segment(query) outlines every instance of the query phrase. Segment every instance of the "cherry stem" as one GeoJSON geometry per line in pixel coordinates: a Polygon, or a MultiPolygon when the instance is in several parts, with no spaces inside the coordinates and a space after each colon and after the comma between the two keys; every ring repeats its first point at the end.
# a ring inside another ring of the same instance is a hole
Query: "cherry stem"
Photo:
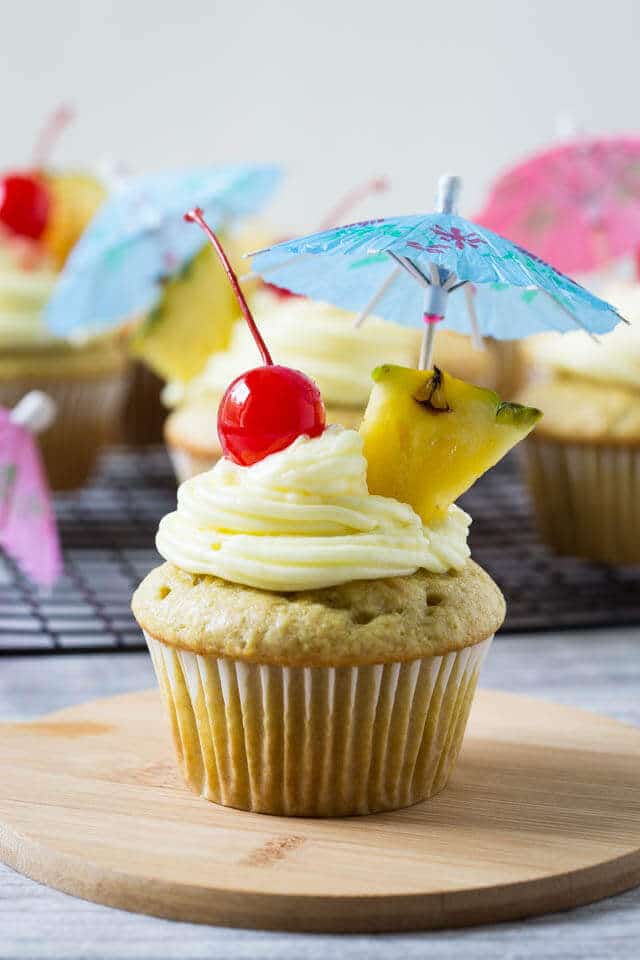
{"type": "Polygon", "coordinates": [[[36,140],[33,151],[33,164],[36,169],[41,169],[48,163],[53,149],[61,134],[75,117],[75,110],[69,105],[62,104],[54,111],[48,117],[36,140]]]}
{"type": "Polygon", "coordinates": [[[324,231],[341,224],[350,210],[372,194],[387,191],[391,185],[387,177],[377,177],[363,183],[351,189],[341,198],[320,223],[318,232],[324,231]]]}
{"type": "Polygon", "coordinates": [[[202,228],[212,244],[226,273],[252,335],[265,365],[269,366],[273,365],[273,360],[264,340],[256,324],[236,275],[218,238],[206,222],[201,208],[195,208],[184,215],[185,221],[196,223],[202,228]]]}

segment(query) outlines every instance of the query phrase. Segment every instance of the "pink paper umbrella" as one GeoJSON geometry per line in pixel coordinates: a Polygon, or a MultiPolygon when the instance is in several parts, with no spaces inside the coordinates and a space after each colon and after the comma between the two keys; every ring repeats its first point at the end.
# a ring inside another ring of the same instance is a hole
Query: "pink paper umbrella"
{"type": "Polygon", "coordinates": [[[58,534],[50,493],[42,465],[39,450],[32,431],[41,427],[48,414],[41,396],[32,392],[12,412],[0,407],[0,545],[35,582],[49,588],[61,573],[62,563],[58,534]]]}
{"type": "Polygon", "coordinates": [[[476,218],[479,223],[525,247],[567,274],[592,271],[612,260],[637,252],[640,247],[640,137],[582,139],[541,152],[507,171],[494,185],[485,208],[476,218]]]}

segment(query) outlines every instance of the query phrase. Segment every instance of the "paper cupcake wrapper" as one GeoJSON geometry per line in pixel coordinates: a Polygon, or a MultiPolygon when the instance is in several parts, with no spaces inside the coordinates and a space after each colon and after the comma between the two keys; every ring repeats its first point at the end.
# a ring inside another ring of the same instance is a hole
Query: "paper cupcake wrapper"
{"type": "Polygon", "coordinates": [[[178,483],[180,484],[189,479],[212,468],[220,457],[207,457],[197,456],[185,450],[169,444],[167,447],[169,455],[178,483]]]}
{"type": "Polygon", "coordinates": [[[43,377],[32,378],[24,377],[15,380],[0,382],[0,406],[12,406],[32,389],[42,390],[51,396],[57,406],[57,416],[51,427],[37,437],[39,443],[50,485],[55,490],[73,489],[84,484],[88,479],[101,447],[117,438],[126,384],[124,376],[120,371],[96,379],[78,380],[48,380],[43,377]]]}
{"type": "Polygon", "coordinates": [[[538,526],[545,541],[558,553],[577,556],[612,564],[640,564],[640,450],[629,447],[610,447],[597,445],[556,443],[532,438],[523,443],[522,453],[527,479],[532,492],[538,526]]]}
{"type": "Polygon", "coordinates": [[[286,667],[256,664],[178,650],[145,634],[171,724],[177,755],[187,783],[196,793],[214,802],[251,811],[290,816],[339,816],[369,813],[408,806],[437,794],[446,785],[459,753],[480,670],[492,638],[456,653],[405,662],[349,667],[286,667]]]}

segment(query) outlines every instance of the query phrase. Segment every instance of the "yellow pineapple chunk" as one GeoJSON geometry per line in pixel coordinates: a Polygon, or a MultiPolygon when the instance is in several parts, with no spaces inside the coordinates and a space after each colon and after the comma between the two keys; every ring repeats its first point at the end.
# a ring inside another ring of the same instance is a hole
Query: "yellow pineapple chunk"
{"type": "Polygon", "coordinates": [[[44,179],[48,187],[51,205],[48,221],[42,239],[43,245],[50,255],[58,268],[62,267],[71,251],[106,197],[106,190],[100,182],[91,176],[79,173],[64,173],[62,174],[46,174],[44,179]]]}
{"type": "Polygon", "coordinates": [[[512,403],[502,402],[495,392],[458,380],[435,367],[431,372],[384,364],[373,371],[374,385],[360,430],[364,441],[364,453],[368,463],[368,486],[371,493],[391,497],[411,505],[426,524],[436,522],[443,517],[448,507],[485,472],[499,461],[514,445],[528,434],[542,414],[539,410],[512,403]]]}
{"type": "MultiPolygon", "coordinates": [[[[130,350],[164,379],[187,382],[201,372],[211,354],[223,349],[228,345],[234,323],[242,316],[231,286],[213,248],[207,243],[199,253],[176,274],[167,280],[160,302],[138,327],[132,337],[130,350]]],[[[224,245],[236,274],[241,277],[251,269],[250,261],[242,256],[247,252],[268,244],[273,236],[263,221],[247,221],[229,234],[221,233],[220,238],[224,245]]],[[[250,297],[254,284],[243,284],[244,293],[250,297]]]]}
{"type": "Polygon", "coordinates": [[[227,345],[233,324],[239,315],[239,308],[231,286],[213,248],[207,245],[177,273],[167,281],[159,304],[142,322],[133,334],[131,345],[132,352],[139,357],[162,378],[187,382],[201,371],[210,355],[227,345]]]}

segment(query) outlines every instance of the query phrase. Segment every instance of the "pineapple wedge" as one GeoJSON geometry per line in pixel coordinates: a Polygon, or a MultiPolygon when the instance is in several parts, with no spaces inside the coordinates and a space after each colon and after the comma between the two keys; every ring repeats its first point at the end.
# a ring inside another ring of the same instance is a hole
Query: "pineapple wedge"
{"type": "MultiPolygon", "coordinates": [[[[241,315],[234,293],[214,250],[207,243],[199,253],[176,274],[167,280],[160,303],[139,325],[131,337],[131,351],[164,379],[187,382],[201,372],[211,354],[225,348],[228,344],[233,326],[241,315]]],[[[257,222],[251,222],[227,235],[220,235],[237,275],[241,276],[250,270],[250,262],[243,258],[243,252],[268,245],[270,234],[257,222]]],[[[245,294],[250,295],[252,291],[251,285],[244,285],[245,294]]]]}
{"type": "Polygon", "coordinates": [[[42,240],[43,246],[51,256],[56,266],[62,268],[71,250],[75,245],[102,203],[106,196],[106,190],[100,182],[91,176],[79,173],[66,173],[62,174],[45,174],[45,181],[49,191],[51,210],[42,240]]]}
{"type": "Polygon", "coordinates": [[[225,347],[239,312],[235,297],[214,250],[208,244],[177,273],[166,282],[160,302],[141,323],[132,335],[131,351],[165,380],[189,381],[202,370],[210,354],[225,347]]]}
{"type": "Polygon", "coordinates": [[[374,385],[360,430],[364,443],[364,453],[368,463],[368,486],[371,493],[391,497],[411,505],[427,525],[442,519],[448,507],[485,472],[494,465],[519,441],[527,435],[542,415],[539,410],[512,403],[502,402],[495,392],[460,381],[435,367],[432,371],[422,371],[384,364],[373,371],[374,385]]]}

